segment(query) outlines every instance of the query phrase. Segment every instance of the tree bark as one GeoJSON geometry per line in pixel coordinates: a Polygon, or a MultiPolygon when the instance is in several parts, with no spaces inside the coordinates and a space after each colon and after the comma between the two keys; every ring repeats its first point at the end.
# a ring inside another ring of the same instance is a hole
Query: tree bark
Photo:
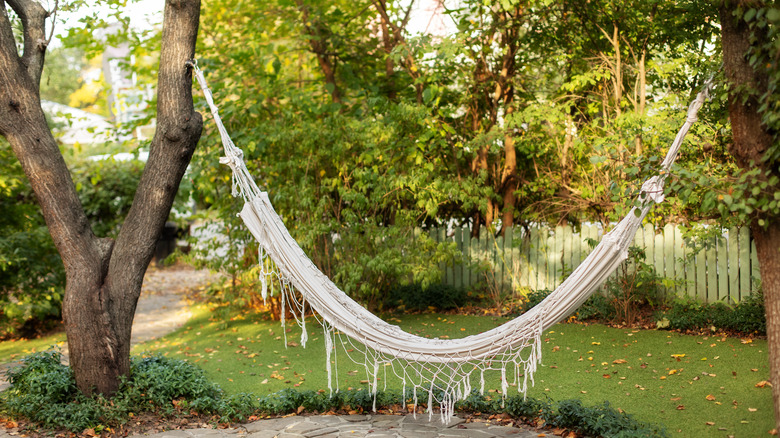
{"type": "MultiPolygon", "coordinates": [[[[753,37],[759,42],[767,40],[766,30],[756,29],[753,33],[743,19],[734,17],[732,13],[738,4],[759,8],[766,4],[762,1],[744,1],[738,2],[725,2],[721,4],[720,13],[725,74],[732,91],[729,97],[729,116],[732,126],[733,142],[729,149],[741,168],[759,168],[766,173],[778,174],[777,163],[764,161],[764,156],[772,144],[772,137],[763,123],[757,98],[767,91],[768,77],[755,69],[749,64],[747,54],[753,37]],[[745,96],[745,89],[754,91],[745,96]]],[[[766,313],[770,368],[770,379],[772,383],[776,425],[780,430],[780,222],[777,217],[765,218],[765,226],[759,225],[757,217],[752,220],[751,227],[758,255],[766,313]]]]}
{"type": "Polygon", "coordinates": [[[158,84],[158,126],[133,204],[116,241],[95,237],[82,207],[65,162],[47,125],[39,98],[39,82],[45,52],[44,23],[46,12],[38,3],[26,0],[8,0],[9,4],[22,19],[25,40],[23,56],[18,56],[4,1],[0,0],[0,134],[6,137],[29,180],[53,239],[64,263],[67,279],[63,310],[71,364],[79,389],[86,393],[97,392],[111,396],[118,388],[120,377],[128,374],[131,327],[145,272],[153,255],[156,242],[169,213],[181,179],[193,153],[201,132],[202,118],[194,111],[191,92],[191,75],[184,62],[193,58],[199,20],[200,0],[170,0],[166,3],[158,84]]]}

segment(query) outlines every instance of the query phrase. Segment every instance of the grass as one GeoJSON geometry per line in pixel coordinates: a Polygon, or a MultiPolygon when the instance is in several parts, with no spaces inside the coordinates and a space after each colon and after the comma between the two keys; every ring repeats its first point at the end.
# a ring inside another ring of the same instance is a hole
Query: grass
{"type": "MultiPolygon", "coordinates": [[[[771,388],[755,386],[769,377],[767,343],[763,340],[746,341],[718,336],[689,336],[663,331],[616,329],[600,325],[561,324],[554,327],[543,336],[543,364],[536,376],[536,384],[527,394],[532,397],[559,400],[577,398],[588,404],[599,404],[606,401],[643,421],[664,424],[673,436],[764,436],[774,427],[771,388]]],[[[309,342],[306,348],[299,347],[300,329],[293,324],[282,330],[279,324],[256,315],[235,315],[228,321],[210,321],[208,312],[202,307],[186,326],[167,337],[138,346],[134,352],[158,353],[194,361],[228,392],[251,392],[262,395],[290,387],[315,390],[327,389],[324,346],[321,328],[315,323],[308,324],[309,342]],[[284,333],[289,344],[285,349],[284,333]]],[[[413,333],[423,336],[448,336],[454,338],[490,329],[504,322],[501,318],[472,316],[427,314],[390,317],[390,321],[413,333]]],[[[338,379],[341,388],[364,387],[365,373],[362,367],[352,364],[341,355],[338,379]]],[[[400,389],[402,383],[388,374],[387,388],[400,389]]],[[[488,386],[501,387],[496,374],[488,377],[488,386]]]]}
{"type": "MultiPolygon", "coordinates": [[[[716,336],[687,336],[663,331],[618,329],[597,325],[560,324],[543,335],[543,363],[536,375],[536,385],[529,390],[528,396],[557,400],[580,399],[585,405],[602,404],[605,400],[642,421],[664,424],[672,436],[727,436],[750,437],[765,436],[774,427],[771,388],[755,386],[769,378],[767,343],[763,340],[750,341],[716,336]]],[[[300,346],[300,329],[293,323],[283,330],[278,322],[264,319],[262,315],[227,314],[217,318],[204,306],[198,306],[188,324],[170,335],[135,347],[133,354],[146,352],[187,359],[203,368],[209,377],[229,393],[250,392],[262,395],[293,387],[312,390],[327,389],[322,329],[316,323],[307,324],[309,342],[306,349],[300,346]]],[[[390,321],[413,333],[423,336],[447,336],[454,338],[490,329],[504,322],[501,318],[473,316],[428,314],[389,317],[390,321]]],[[[352,364],[341,354],[339,362],[339,387],[364,388],[366,376],[362,367],[352,364]]],[[[57,337],[33,341],[0,343],[0,358],[5,359],[9,353],[18,355],[59,342],[57,337]]],[[[401,384],[388,373],[387,388],[400,389],[401,384]]],[[[486,376],[489,387],[501,387],[496,374],[486,376]]]]}
{"type": "Polygon", "coordinates": [[[17,361],[30,354],[37,352],[44,351],[54,346],[62,346],[66,339],[64,331],[43,337],[29,340],[27,339],[9,340],[0,342],[0,364],[17,361]]]}

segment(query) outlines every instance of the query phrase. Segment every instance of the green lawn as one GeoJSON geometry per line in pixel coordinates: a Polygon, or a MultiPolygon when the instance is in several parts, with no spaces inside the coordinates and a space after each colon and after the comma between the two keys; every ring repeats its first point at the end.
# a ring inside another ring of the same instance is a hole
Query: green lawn
{"type": "MultiPolygon", "coordinates": [[[[745,343],[740,339],[715,336],[685,336],[663,331],[615,329],[599,325],[560,324],[544,335],[543,363],[536,376],[536,385],[529,390],[529,396],[557,400],[577,398],[588,404],[599,404],[605,401],[644,421],[664,424],[673,437],[719,436],[764,437],[773,426],[771,387],[759,388],[756,384],[769,378],[767,344],[763,339],[745,343]]],[[[186,326],[171,335],[135,347],[134,354],[149,352],[192,361],[200,366],[229,393],[250,392],[263,395],[289,387],[314,390],[327,389],[322,329],[315,323],[306,324],[310,334],[307,348],[300,347],[300,329],[293,323],[283,330],[278,323],[256,315],[238,315],[219,321],[209,321],[210,313],[201,305],[186,326]],[[284,333],[289,344],[285,349],[284,333]]],[[[486,330],[502,323],[502,318],[431,314],[389,317],[391,322],[420,335],[457,337],[486,330]]],[[[0,343],[0,361],[7,361],[10,355],[31,352],[62,341],[62,335],[41,340],[0,343]]],[[[364,388],[365,371],[340,354],[338,384],[343,388],[364,388]]],[[[501,387],[497,374],[487,375],[489,387],[501,387]]],[[[401,383],[388,374],[387,387],[400,390],[401,383]]]]}
{"type": "Polygon", "coordinates": [[[55,346],[63,346],[66,338],[64,332],[60,332],[52,335],[36,339],[28,340],[13,340],[0,342],[0,364],[17,361],[25,356],[35,352],[44,351],[55,346]]]}
{"type": "MultiPolygon", "coordinates": [[[[760,340],[744,343],[738,338],[688,336],[662,331],[619,329],[596,325],[561,324],[544,335],[543,364],[536,376],[536,384],[529,392],[529,396],[557,400],[577,398],[588,404],[599,404],[605,401],[645,421],[665,424],[672,436],[765,436],[773,426],[771,387],[755,387],[769,377],[766,341],[760,340]]],[[[274,392],[287,387],[316,390],[327,389],[324,346],[321,328],[316,324],[306,324],[310,333],[307,348],[299,347],[300,329],[292,323],[284,331],[278,323],[255,316],[237,316],[226,323],[209,321],[207,312],[201,309],[188,325],[172,335],[137,347],[134,353],[153,352],[187,359],[198,364],[228,392],[253,392],[259,395],[274,392]],[[286,331],[288,346],[283,343],[286,331]]],[[[502,323],[504,319],[488,317],[429,314],[391,317],[391,321],[412,332],[425,336],[461,336],[486,330],[502,323]]],[[[338,381],[342,388],[365,386],[366,372],[340,355],[338,381]]],[[[388,373],[387,388],[400,389],[401,383],[388,373]]],[[[490,376],[488,386],[500,387],[498,375],[490,376]]]]}

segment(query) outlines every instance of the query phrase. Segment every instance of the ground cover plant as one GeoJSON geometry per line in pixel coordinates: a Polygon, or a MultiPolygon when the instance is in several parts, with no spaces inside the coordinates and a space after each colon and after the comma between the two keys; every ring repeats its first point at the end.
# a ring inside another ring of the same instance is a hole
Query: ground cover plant
{"type": "MultiPolygon", "coordinates": [[[[556,400],[579,399],[586,405],[599,405],[608,399],[614,408],[631,413],[640,421],[664,425],[672,436],[709,436],[713,434],[731,434],[737,436],[760,436],[773,428],[771,390],[765,383],[769,375],[766,340],[721,336],[693,336],[664,331],[610,328],[602,325],[559,324],[543,335],[543,364],[535,378],[536,385],[528,392],[530,397],[556,400]]],[[[230,393],[248,391],[261,396],[289,388],[327,391],[324,348],[321,329],[315,324],[308,324],[309,340],[306,349],[299,346],[300,330],[296,325],[284,328],[260,315],[236,313],[229,320],[211,321],[204,307],[185,327],[166,337],[136,347],[136,353],[146,351],[189,360],[203,368],[208,376],[230,393]]],[[[462,315],[424,314],[388,316],[389,321],[422,336],[454,338],[490,329],[504,322],[506,318],[462,315]]],[[[363,388],[367,378],[362,367],[351,363],[341,354],[339,365],[338,383],[341,390],[363,388]]],[[[401,390],[401,384],[389,370],[379,383],[386,389],[401,390]]],[[[489,387],[499,387],[498,373],[486,375],[489,387]]],[[[487,395],[501,396],[493,389],[487,395]]]]}
{"type": "Polygon", "coordinates": [[[245,394],[226,395],[219,386],[209,381],[201,369],[185,361],[157,356],[139,356],[131,358],[131,370],[128,378],[123,378],[119,389],[110,400],[100,396],[87,396],[78,390],[72,369],[62,363],[62,354],[56,348],[26,356],[22,365],[12,368],[7,374],[11,385],[9,389],[0,394],[0,413],[11,417],[31,420],[30,431],[35,432],[38,427],[53,430],[66,430],[92,436],[105,432],[112,434],[126,435],[123,426],[127,421],[139,414],[150,412],[159,417],[211,415],[213,420],[221,423],[245,420],[255,409],[254,398],[245,394]]]}
{"type": "MultiPolygon", "coordinates": [[[[131,374],[111,401],[100,396],[90,397],[78,392],[72,370],[61,363],[62,355],[57,349],[33,354],[24,359],[24,364],[9,373],[11,388],[0,396],[0,414],[32,421],[23,425],[23,434],[56,434],[63,430],[88,436],[137,434],[146,430],[136,418],[139,413],[152,412],[162,420],[155,425],[159,431],[188,425],[188,419],[204,420],[225,425],[233,421],[251,421],[263,416],[329,412],[347,414],[364,412],[375,409],[384,414],[422,412],[425,407],[411,404],[417,396],[427,399],[426,393],[380,391],[375,394],[359,389],[327,394],[323,391],[284,389],[260,398],[244,393],[226,396],[218,386],[207,379],[201,369],[187,361],[156,356],[133,357],[131,374]]],[[[609,405],[585,406],[578,400],[566,400],[557,403],[514,395],[506,399],[493,395],[484,395],[475,390],[457,404],[459,412],[467,412],[467,421],[488,415],[496,422],[502,424],[529,424],[554,430],[556,434],[567,435],[570,430],[587,436],[612,437],[665,437],[665,432],[662,427],[643,423],[609,405]]]]}

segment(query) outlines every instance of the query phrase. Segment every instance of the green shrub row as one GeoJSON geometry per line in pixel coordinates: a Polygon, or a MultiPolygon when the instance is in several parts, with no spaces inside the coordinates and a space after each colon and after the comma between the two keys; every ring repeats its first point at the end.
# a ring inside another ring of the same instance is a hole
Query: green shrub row
{"type": "Polygon", "coordinates": [[[411,311],[424,311],[432,309],[443,311],[451,310],[466,305],[470,298],[465,289],[439,283],[425,286],[418,283],[411,283],[413,284],[403,285],[398,287],[385,298],[384,306],[387,308],[399,308],[402,306],[404,310],[411,311]]]}
{"type": "MultiPolygon", "coordinates": [[[[110,401],[100,396],[88,397],[78,391],[70,368],[62,364],[60,351],[51,350],[27,356],[23,365],[9,372],[10,388],[0,394],[0,413],[16,418],[26,418],[47,429],[66,429],[77,433],[89,428],[99,430],[124,424],[133,413],[154,412],[168,418],[195,413],[213,416],[220,423],[246,420],[253,413],[265,415],[284,415],[297,412],[301,406],[308,412],[325,412],[333,410],[370,410],[375,406],[407,405],[414,398],[410,389],[403,395],[393,391],[378,391],[376,396],[365,390],[350,390],[329,394],[322,391],[299,391],[289,388],[261,398],[249,394],[225,395],[217,385],[209,381],[201,369],[185,361],[157,356],[132,358],[130,377],[123,382],[118,393],[110,401]]],[[[663,428],[640,422],[606,404],[591,407],[583,406],[579,400],[567,400],[559,402],[543,401],[518,395],[503,399],[484,396],[475,390],[455,406],[458,411],[488,414],[505,413],[515,418],[533,421],[541,418],[547,426],[571,429],[588,436],[619,437],[665,437],[663,428]]],[[[417,398],[425,401],[429,395],[424,391],[417,391],[417,398]]]]}
{"type": "Polygon", "coordinates": [[[766,318],[764,305],[763,294],[756,293],[733,305],[722,302],[718,302],[711,304],[704,304],[689,298],[674,299],[668,308],[655,314],[655,318],[660,327],[685,331],[707,329],[735,331],[746,334],[766,335],[766,318]]]}

